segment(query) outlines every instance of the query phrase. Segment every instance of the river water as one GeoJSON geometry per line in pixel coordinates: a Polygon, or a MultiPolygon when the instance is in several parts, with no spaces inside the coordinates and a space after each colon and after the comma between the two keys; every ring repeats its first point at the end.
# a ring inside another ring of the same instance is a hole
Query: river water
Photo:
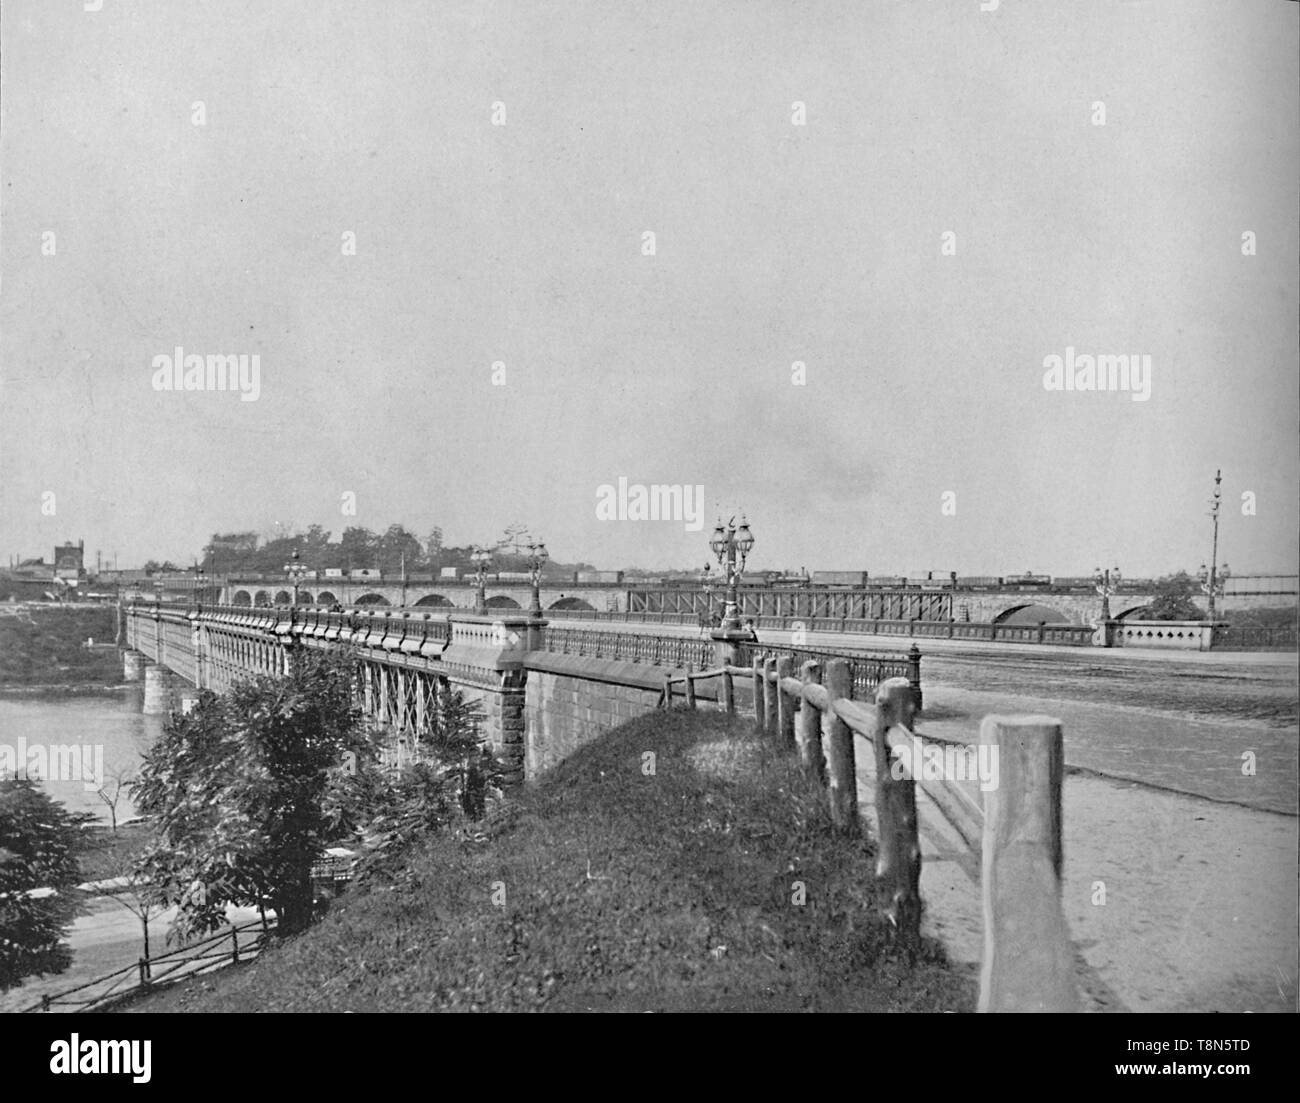
{"type": "MultiPolygon", "coordinates": [[[[109,808],[95,790],[102,784],[112,793],[116,776],[124,777],[138,768],[143,754],[161,734],[165,717],[141,713],[142,686],[130,685],[110,696],[89,696],[0,698],[0,769],[12,769],[15,762],[20,776],[41,777],[44,790],[70,810],[94,812],[103,823],[109,823],[109,808]]],[[[135,813],[125,786],[116,806],[119,823],[135,813]]]]}

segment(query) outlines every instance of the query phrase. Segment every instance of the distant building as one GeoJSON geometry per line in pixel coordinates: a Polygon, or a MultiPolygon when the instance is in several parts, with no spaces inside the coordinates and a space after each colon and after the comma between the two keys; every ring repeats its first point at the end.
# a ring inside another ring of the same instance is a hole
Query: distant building
{"type": "Polygon", "coordinates": [[[80,540],[76,545],[70,544],[58,546],[54,549],[54,568],[53,577],[69,582],[74,582],[85,577],[84,558],[84,540],[80,540]]]}

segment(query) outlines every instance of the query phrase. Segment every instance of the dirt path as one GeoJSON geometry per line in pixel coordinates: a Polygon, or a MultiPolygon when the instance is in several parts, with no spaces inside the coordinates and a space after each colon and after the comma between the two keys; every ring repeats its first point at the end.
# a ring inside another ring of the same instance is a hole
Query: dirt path
{"type": "MultiPolygon", "coordinates": [[[[1297,1010],[1297,854],[1299,822],[1296,817],[1152,788],[1140,784],[1075,773],[1067,777],[1064,790],[1065,872],[1062,901],[1078,955],[1077,977],[1088,1011],[1292,1011],[1297,1010]]],[[[919,804],[923,850],[922,897],[926,904],[925,932],[943,941],[954,960],[978,969],[983,941],[979,870],[936,808],[921,794],[919,804]]],[[[857,740],[860,799],[874,834],[873,777],[866,740],[857,740]]]]}

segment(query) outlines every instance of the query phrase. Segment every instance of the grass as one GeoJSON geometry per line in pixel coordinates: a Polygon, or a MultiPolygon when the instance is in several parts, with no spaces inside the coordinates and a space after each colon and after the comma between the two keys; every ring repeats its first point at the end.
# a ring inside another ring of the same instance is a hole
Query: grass
{"type": "Polygon", "coordinates": [[[89,637],[100,643],[112,643],[114,636],[115,611],[112,606],[89,608],[69,608],[55,605],[33,604],[0,609],[0,688],[26,686],[69,686],[87,683],[120,684],[122,677],[120,653],[115,649],[88,649],[82,646],[89,637]]]}
{"type": "Polygon", "coordinates": [[[315,928],[270,950],[254,963],[202,978],[137,1002],[130,1009],[149,1012],[545,1010],[963,1011],[975,1006],[975,978],[946,963],[939,947],[926,942],[916,963],[908,965],[876,910],[872,852],[863,839],[832,835],[821,794],[804,779],[793,756],[776,753],[744,723],[714,713],[658,712],[635,720],[578,752],[469,836],[439,835],[413,848],[386,883],[353,887],[315,928]],[[645,773],[647,752],[654,752],[653,775],[645,773]],[[801,883],[807,900],[794,903],[801,883]]]}

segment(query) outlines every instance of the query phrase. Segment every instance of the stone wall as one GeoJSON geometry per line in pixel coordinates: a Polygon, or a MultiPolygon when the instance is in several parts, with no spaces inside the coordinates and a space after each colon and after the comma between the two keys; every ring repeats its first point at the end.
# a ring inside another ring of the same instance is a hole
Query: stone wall
{"type": "Polygon", "coordinates": [[[524,714],[525,770],[530,780],[554,766],[575,751],[629,720],[657,709],[667,668],[565,655],[540,653],[529,656],[524,714]]]}

